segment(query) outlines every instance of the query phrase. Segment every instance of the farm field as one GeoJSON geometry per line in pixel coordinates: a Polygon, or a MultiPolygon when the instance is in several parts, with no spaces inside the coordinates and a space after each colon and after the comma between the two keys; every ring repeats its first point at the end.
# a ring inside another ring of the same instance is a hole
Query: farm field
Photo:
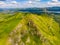
{"type": "Polygon", "coordinates": [[[53,15],[43,14],[37,15],[39,14],[25,13],[21,12],[17,12],[13,14],[5,13],[7,14],[3,13],[0,13],[0,45],[60,45],[60,15],[53,15]]]}

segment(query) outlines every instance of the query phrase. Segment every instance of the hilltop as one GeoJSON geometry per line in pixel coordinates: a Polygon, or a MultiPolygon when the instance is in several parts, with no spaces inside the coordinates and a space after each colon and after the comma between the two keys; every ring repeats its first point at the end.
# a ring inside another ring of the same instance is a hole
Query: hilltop
{"type": "Polygon", "coordinates": [[[19,45],[24,45],[22,44],[27,45],[60,45],[60,34],[59,36],[60,32],[59,34],[60,28],[59,26],[60,24],[58,19],[60,19],[59,15],[55,16],[56,15],[41,14],[41,15],[29,13],[17,12],[13,14],[12,15],[8,13],[7,14],[3,13],[0,14],[0,45],[14,45],[18,44],[19,45]]]}

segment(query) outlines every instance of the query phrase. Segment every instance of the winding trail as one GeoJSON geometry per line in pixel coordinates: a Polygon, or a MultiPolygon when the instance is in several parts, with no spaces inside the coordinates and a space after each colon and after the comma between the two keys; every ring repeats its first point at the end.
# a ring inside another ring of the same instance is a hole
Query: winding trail
{"type": "MultiPolygon", "coordinates": [[[[10,36],[12,36],[15,32],[16,34],[16,31],[20,29],[24,24],[23,25],[23,21],[22,19],[12,31],[9,35],[9,37],[8,37],[6,45],[11,45],[11,42],[12,40],[10,36]]],[[[15,44],[14,43],[14,45],[15,45],[15,44]]]]}

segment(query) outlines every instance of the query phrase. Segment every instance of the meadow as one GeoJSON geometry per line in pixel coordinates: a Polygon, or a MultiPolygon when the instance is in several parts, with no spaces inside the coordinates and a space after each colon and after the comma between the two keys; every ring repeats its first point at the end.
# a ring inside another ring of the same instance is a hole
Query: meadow
{"type": "Polygon", "coordinates": [[[60,15],[56,15],[52,14],[48,15],[50,14],[39,14],[41,15],[37,14],[28,13],[20,12],[16,12],[12,14],[6,13],[0,13],[0,45],[60,45],[60,15]]]}

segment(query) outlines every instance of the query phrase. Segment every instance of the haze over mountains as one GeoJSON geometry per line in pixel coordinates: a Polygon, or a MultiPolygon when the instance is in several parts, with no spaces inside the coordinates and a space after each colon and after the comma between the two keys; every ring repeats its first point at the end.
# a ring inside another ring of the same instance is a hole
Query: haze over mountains
{"type": "Polygon", "coordinates": [[[18,11],[22,12],[26,12],[37,13],[47,12],[50,13],[60,13],[60,7],[55,6],[53,7],[49,7],[39,8],[35,7],[31,8],[0,8],[0,12],[4,12],[8,11],[17,12],[15,11],[20,12],[18,11]]]}

